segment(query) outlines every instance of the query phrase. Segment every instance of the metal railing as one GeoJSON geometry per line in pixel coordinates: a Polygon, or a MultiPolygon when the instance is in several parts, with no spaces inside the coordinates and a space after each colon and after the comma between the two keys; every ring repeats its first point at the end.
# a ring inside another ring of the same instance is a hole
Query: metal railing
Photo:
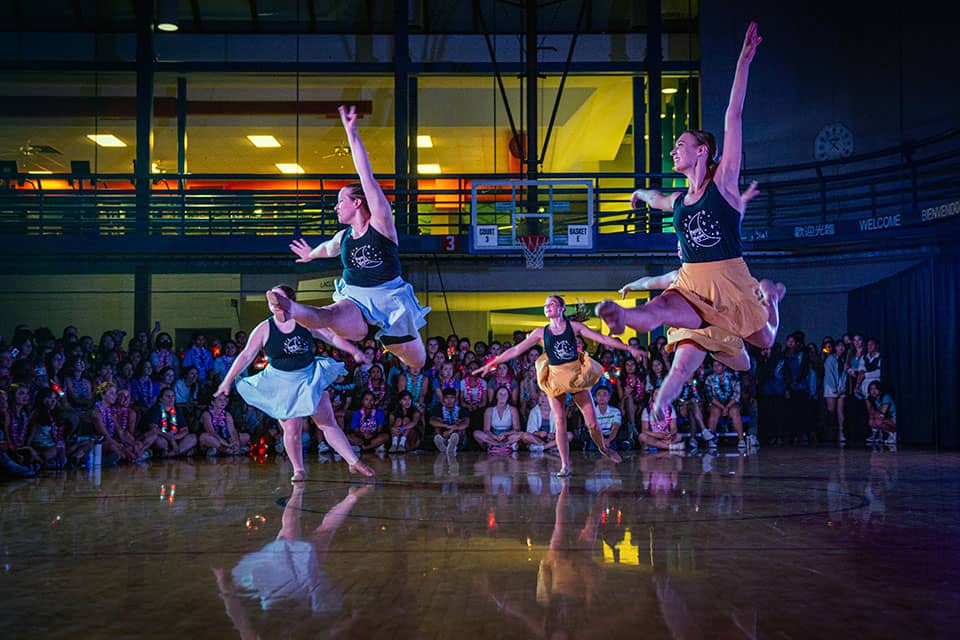
{"type": "MultiPolygon", "coordinates": [[[[339,187],[356,179],[354,175],[305,175],[293,180],[288,176],[196,174],[152,176],[147,215],[139,215],[134,175],[120,174],[82,176],[17,174],[3,178],[6,188],[0,188],[0,236],[269,236],[330,235],[339,227],[333,207],[339,187]]],[[[801,225],[822,224],[910,212],[960,199],[960,130],[953,130],[924,140],[842,160],[743,171],[744,184],[756,178],[761,184],[761,194],[751,203],[743,226],[745,236],[801,225]]],[[[396,204],[399,233],[409,236],[464,235],[470,228],[470,188],[474,181],[504,179],[504,174],[468,174],[428,178],[421,176],[398,180],[396,176],[379,176],[386,193],[396,204]]],[[[670,218],[654,213],[629,211],[628,199],[633,187],[654,179],[670,185],[679,177],[673,174],[608,173],[603,175],[549,174],[542,179],[591,179],[598,234],[658,234],[664,221],[669,231],[670,218]]]]}

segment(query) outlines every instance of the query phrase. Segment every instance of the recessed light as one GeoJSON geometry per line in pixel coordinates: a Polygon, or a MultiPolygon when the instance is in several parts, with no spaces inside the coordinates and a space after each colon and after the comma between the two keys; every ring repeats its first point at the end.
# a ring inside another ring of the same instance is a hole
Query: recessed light
{"type": "Polygon", "coordinates": [[[440,165],[435,163],[429,164],[417,164],[417,172],[420,174],[441,174],[442,172],[440,165]]]}
{"type": "Polygon", "coordinates": [[[287,174],[304,174],[305,170],[297,163],[276,163],[275,165],[282,173],[287,174]]]}
{"type": "Polygon", "coordinates": [[[247,139],[255,146],[259,148],[277,148],[281,146],[275,137],[271,135],[246,135],[247,139]]]}
{"type": "Polygon", "coordinates": [[[105,147],[125,147],[128,145],[113,134],[88,134],[86,137],[100,146],[105,147]]]}
{"type": "Polygon", "coordinates": [[[168,32],[176,32],[179,28],[177,24],[169,22],[159,22],[157,25],[157,29],[161,31],[168,32]]]}
{"type": "Polygon", "coordinates": [[[670,87],[666,87],[662,89],[662,93],[668,95],[676,94],[678,92],[678,88],[670,87]]]}
{"type": "Polygon", "coordinates": [[[432,148],[433,144],[432,139],[430,135],[417,135],[416,143],[418,148],[432,148]]]}
{"type": "Polygon", "coordinates": [[[53,172],[49,170],[31,170],[33,171],[28,171],[28,174],[39,175],[45,175],[52,174],[53,172]]]}

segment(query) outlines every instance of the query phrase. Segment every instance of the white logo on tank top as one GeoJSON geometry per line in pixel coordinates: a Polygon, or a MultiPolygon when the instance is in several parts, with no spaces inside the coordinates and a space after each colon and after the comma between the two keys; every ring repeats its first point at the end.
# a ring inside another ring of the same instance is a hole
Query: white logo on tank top
{"type": "Polygon", "coordinates": [[[568,340],[564,339],[558,341],[553,344],[553,352],[555,357],[560,360],[571,360],[577,358],[577,353],[576,346],[568,340]]]}
{"type": "Polygon", "coordinates": [[[683,232],[685,237],[690,244],[703,248],[707,248],[715,246],[721,241],[720,228],[719,222],[713,218],[709,212],[702,210],[686,218],[683,222],[683,232]]]}
{"type": "Polygon", "coordinates": [[[284,339],[282,347],[285,354],[290,355],[297,355],[311,352],[311,347],[303,337],[299,336],[292,336],[284,339]]]}
{"type": "Polygon", "coordinates": [[[369,245],[363,245],[354,248],[351,252],[350,257],[351,264],[357,268],[362,269],[371,269],[379,267],[383,264],[383,257],[380,251],[376,248],[369,245]]]}

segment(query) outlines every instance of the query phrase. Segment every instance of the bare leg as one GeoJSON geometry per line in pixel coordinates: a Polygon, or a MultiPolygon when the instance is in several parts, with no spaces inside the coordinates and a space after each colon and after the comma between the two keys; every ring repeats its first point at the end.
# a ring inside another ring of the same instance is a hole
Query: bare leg
{"type": "Polygon", "coordinates": [[[693,343],[689,342],[683,342],[677,347],[672,365],[660,388],[655,394],[652,410],[652,418],[658,421],[663,420],[665,407],[673,403],[680,394],[684,385],[691,379],[694,373],[705,358],[706,352],[693,343]]]}
{"type": "Polygon", "coordinates": [[[608,300],[597,305],[595,313],[609,326],[611,334],[615,335],[623,333],[625,326],[630,326],[640,332],[648,332],[662,325],[680,328],[698,329],[703,323],[702,319],[690,304],[679,294],[667,291],[642,306],[625,309],[615,302],[608,300]]]}
{"type": "Polygon", "coordinates": [[[767,279],[762,279],[759,284],[764,296],[764,301],[768,309],[768,320],[766,326],[753,334],[744,338],[744,340],[761,348],[769,348],[774,344],[779,327],[779,304],[786,295],[786,287],[781,283],[774,283],[767,279]]]}
{"type": "Polygon", "coordinates": [[[374,471],[367,465],[360,461],[359,457],[353,450],[347,437],[337,425],[328,392],[324,392],[313,419],[317,426],[322,432],[327,442],[347,463],[351,472],[359,472],[365,476],[370,477],[374,475],[374,471]]]}
{"type": "Polygon", "coordinates": [[[617,452],[609,448],[605,443],[601,432],[598,426],[592,398],[588,390],[584,390],[574,394],[573,398],[580,410],[591,437],[601,454],[609,458],[617,464],[623,461],[617,452]]]}
{"type": "Polygon", "coordinates": [[[324,307],[317,307],[301,304],[286,297],[281,290],[274,289],[265,293],[271,310],[276,309],[278,319],[283,322],[288,318],[292,318],[299,324],[310,329],[328,328],[338,335],[348,340],[356,341],[361,340],[367,335],[368,326],[359,307],[353,302],[349,300],[341,300],[324,307]]]}
{"type": "Polygon", "coordinates": [[[426,354],[423,342],[419,335],[414,340],[398,344],[385,345],[386,349],[395,355],[405,364],[409,367],[423,368],[426,360],[426,354]]]}
{"type": "Polygon", "coordinates": [[[742,418],[739,406],[731,407],[728,413],[732,423],[740,441],[743,441],[744,437],[742,418]]]}
{"type": "Polygon", "coordinates": [[[565,477],[570,475],[569,445],[569,441],[567,437],[567,427],[565,409],[563,401],[560,397],[549,397],[549,403],[552,415],[555,416],[556,424],[556,439],[557,447],[561,460],[561,469],[557,474],[558,477],[565,477]]]}
{"type": "Polygon", "coordinates": [[[283,442],[284,448],[292,464],[294,471],[291,481],[296,482],[301,482],[306,478],[306,474],[303,461],[303,454],[301,436],[303,422],[303,418],[294,418],[279,421],[283,434],[283,442]]]}

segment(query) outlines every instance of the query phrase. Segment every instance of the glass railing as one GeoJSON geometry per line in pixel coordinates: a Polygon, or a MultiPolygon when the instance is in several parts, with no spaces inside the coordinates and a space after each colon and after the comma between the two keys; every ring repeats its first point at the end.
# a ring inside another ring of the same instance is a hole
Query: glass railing
{"type": "MultiPolygon", "coordinates": [[[[329,236],[339,228],[333,207],[340,187],[355,180],[354,175],[304,175],[294,180],[288,176],[196,174],[153,174],[146,207],[149,213],[139,217],[134,175],[0,174],[0,236],[329,236]]],[[[749,206],[743,225],[745,238],[761,239],[811,226],[815,228],[883,216],[908,215],[920,219],[922,213],[960,201],[960,131],[951,131],[919,142],[843,160],[743,171],[742,181],[759,180],[761,193],[749,206]]],[[[380,175],[382,187],[396,206],[398,231],[405,236],[465,236],[471,225],[471,185],[476,181],[509,179],[506,175],[472,174],[401,179],[380,175]]],[[[675,174],[545,174],[540,178],[592,180],[596,230],[598,234],[648,235],[673,232],[669,214],[630,210],[629,197],[634,186],[672,180],[675,174]]]]}

